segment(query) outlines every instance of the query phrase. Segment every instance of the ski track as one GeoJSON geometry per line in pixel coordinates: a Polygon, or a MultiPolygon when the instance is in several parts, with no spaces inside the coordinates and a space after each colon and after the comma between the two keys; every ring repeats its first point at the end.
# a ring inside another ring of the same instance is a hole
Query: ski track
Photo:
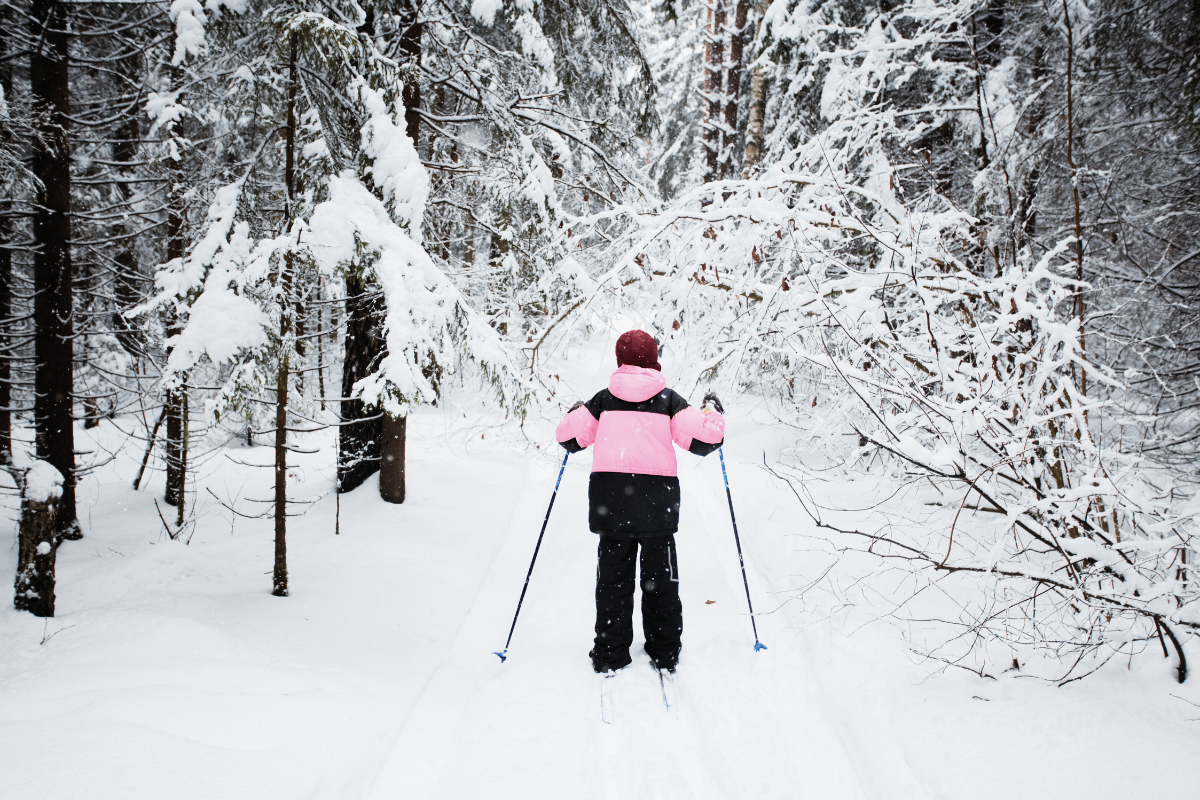
{"type": "MultiPolygon", "coordinates": [[[[576,456],[568,465],[506,663],[489,653],[503,644],[556,472],[533,470],[454,642],[407,715],[369,796],[376,798],[572,797],[577,798],[819,798],[823,800],[893,796],[867,790],[859,776],[872,770],[830,721],[805,669],[795,630],[785,614],[758,617],[760,636],[770,649],[756,654],[717,457],[698,465],[681,454],[683,503],[678,541],[684,621],[684,648],[677,680],[678,712],[666,711],[658,679],[641,648],[640,612],[635,615],[634,663],[614,678],[614,725],[601,721],[598,684],[586,655],[591,644],[596,537],[587,530],[585,512],[589,458],[576,456]]],[[[765,583],[753,566],[753,534],[742,534],[753,597],[766,604],[765,583]]],[[[740,472],[731,460],[731,481],[740,472]]]]}

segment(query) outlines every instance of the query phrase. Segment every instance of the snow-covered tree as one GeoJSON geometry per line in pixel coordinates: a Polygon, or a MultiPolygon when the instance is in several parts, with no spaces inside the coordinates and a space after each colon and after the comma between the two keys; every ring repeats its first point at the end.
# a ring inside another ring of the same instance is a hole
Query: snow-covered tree
{"type": "Polygon", "coordinates": [[[168,306],[180,329],[164,343],[170,348],[162,385],[169,390],[200,364],[227,365],[223,388],[209,403],[214,417],[252,414],[251,407],[264,402],[274,406],[276,550],[274,594],[286,595],[286,458],[291,420],[304,420],[313,428],[312,402],[297,393],[298,321],[305,290],[318,285],[333,286],[346,277],[380,289],[383,304],[382,357],[352,387],[363,403],[393,418],[402,418],[412,406],[436,403],[440,382],[473,369],[508,408],[519,409],[525,397],[516,369],[495,331],[433,262],[420,243],[420,222],[428,193],[428,178],[404,125],[404,73],[357,31],[363,16],[327,17],[297,8],[271,6],[256,20],[249,13],[227,15],[229,29],[213,24],[213,36],[239,36],[247,51],[227,51],[227,58],[246,58],[259,72],[244,64],[236,70],[256,92],[261,111],[283,122],[282,141],[268,128],[235,180],[215,190],[204,233],[183,258],[167,263],[156,278],[158,293],[141,311],[168,306]],[[325,73],[348,80],[335,106],[322,108],[306,101],[304,86],[325,73]],[[349,162],[334,153],[329,143],[353,119],[361,125],[349,162]],[[284,206],[274,225],[260,216],[265,187],[281,192],[284,206]],[[273,167],[281,172],[268,184],[262,176],[273,167]]]}

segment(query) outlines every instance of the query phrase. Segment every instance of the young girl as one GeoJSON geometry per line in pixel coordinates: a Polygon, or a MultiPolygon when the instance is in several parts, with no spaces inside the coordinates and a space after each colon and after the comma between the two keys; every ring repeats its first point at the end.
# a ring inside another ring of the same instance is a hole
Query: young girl
{"type": "Polygon", "coordinates": [[[697,410],[664,384],[655,338],[638,329],[621,334],[616,345],[617,368],[608,386],[586,403],[576,403],[558,426],[555,439],[572,454],[594,444],[593,469],[589,486],[589,524],[592,531],[600,535],[597,566],[595,642],[590,654],[596,672],[617,670],[631,663],[632,623],[636,559],[640,548],[643,623],[646,652],[656,668],[674,671],[681,647],[682,611],[678,590],[678,571],[674,536],[678,526],[680,491],[673,443],[696,455],[705,456],[722,446],[725,422],[716,395],[706,395],[705,402],[716,409],[697,410]]]}

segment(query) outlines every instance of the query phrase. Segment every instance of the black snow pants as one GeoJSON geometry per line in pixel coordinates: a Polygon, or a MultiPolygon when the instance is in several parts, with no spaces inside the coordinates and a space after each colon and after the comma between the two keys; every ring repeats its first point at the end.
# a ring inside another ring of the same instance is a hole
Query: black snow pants
{"type": "Polygon", "coordinates": [[[642,616],[646,652],[660,668],[674,668],[681,648],[682,606],[679,598],[678,569],[674,535],[658,535],[645,537],[599,535],[596,592],[595,644],[591,654],[596,671],[616,670],[631,663],[630,648],[633,642],[633,616],[635,571],[639,547],[642,596],[642,616]]]}

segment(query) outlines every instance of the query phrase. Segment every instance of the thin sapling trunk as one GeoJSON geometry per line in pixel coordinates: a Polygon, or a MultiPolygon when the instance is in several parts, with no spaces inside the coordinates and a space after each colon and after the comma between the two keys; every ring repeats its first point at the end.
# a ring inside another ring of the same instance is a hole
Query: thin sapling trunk
{"type": "MultiPolygon", "coordinates": [[[[294,307],[292,296],[295,260],[293,251],[285,254],[280,276],[279,295],[279,358],[276,376],[274,524],[275,530],[275,545],[272,595],[283,597],[289,595],[286,550],[287,488],[287,419],[291,317],[294,307]]],[[[294,196],[296,119],[295,109],[297,88],[297,41],[294,33],[290,43],[285,176],[287,196],[287,224],[291,227],[295,214],[295,200],[294,196]]]]}

